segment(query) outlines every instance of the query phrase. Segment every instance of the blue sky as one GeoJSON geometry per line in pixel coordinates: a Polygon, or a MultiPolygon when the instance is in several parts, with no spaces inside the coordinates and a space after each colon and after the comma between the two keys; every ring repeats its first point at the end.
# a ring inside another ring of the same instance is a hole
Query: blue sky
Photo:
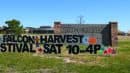
{"type": "Polygon", "coordinates": [[[7,20],[13,19],[17,19],[20,20],[24,27],[32,26],[33,27],[37,27],[45,25],[48,25],[53,26],[53,22],[56,21],[60,21],[63,23],[78,23],[79,18],[77,17],[81,15],[82,15],[85,22],[86,23],[107,23],[110,21],[117,21],[119,24],[119,30],[127,32],[129,29],[130,31],[130,0],[0,0],[0,26],[6,25],[3,23],[7,20]]]}

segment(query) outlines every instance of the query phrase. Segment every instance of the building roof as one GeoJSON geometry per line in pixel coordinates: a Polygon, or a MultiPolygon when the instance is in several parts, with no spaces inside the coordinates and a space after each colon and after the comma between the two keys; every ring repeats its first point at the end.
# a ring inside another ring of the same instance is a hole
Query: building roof
{"type": "Polygon", "coordinates": [[[108,24],[106,24],[61,24],[62,26],[61,25],[62,30],[61,28],[63,34],[64,33],[93,33],[91,32],[96,33],[102,32],[103,28],[104,30],[107,25],[108,24]]]}

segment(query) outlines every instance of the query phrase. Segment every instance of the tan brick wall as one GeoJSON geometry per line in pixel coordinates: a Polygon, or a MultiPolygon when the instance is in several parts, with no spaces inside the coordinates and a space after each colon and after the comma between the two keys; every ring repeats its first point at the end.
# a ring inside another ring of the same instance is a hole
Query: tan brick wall
{"type": "Polygon", "coordinates": [[[61,32],[61,28],[62,26],[60,22],[54,22],[54,33],[56,34],[60,34],[61,32]]]}
{"type": "Polygon", "coordinates": [[[110,28],[110,34],[111,42],[111,46],[117,46],[118,42],[118,25],[117,27],[118,23],[116,22],[109,22],[110,28]]]}

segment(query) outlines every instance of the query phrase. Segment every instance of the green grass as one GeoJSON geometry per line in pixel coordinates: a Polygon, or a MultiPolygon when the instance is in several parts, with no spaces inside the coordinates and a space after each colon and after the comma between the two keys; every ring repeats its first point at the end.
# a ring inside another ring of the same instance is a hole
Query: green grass
{"type": "MultiPolygon", "coordinates": [[[[65,63],[62,58],[58,59],[54,57],[58,56],[60,55],[53,55],[55,54],[48,55],[44,55],[44,57],[37,56],[33,56],[33,54],[31,53],[0,53],[0,73],[130,73],[130,41],[119,41],[118,50],[118,51],[117,55],[108,57],[100,56],[96,56],[98,57],[91,55],[84,54],[74,55],[66,55],[65,57],[69,57],[74,60],[79,61],[81,61],[80,60],[85,62],[84,64],[76,63],[65,63]],[[94,60],[96,61],[86,62],[91,59],[90,58],[94,60]]],[[[64,57],[65,56],[61,55],[62,56],[64,57]]]]}

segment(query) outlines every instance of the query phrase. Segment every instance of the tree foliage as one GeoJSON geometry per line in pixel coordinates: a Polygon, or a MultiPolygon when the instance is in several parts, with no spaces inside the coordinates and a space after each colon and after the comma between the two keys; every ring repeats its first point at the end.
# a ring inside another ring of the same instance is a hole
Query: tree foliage
{"type": "Polygon", "coordinates": [[[20,22],[19,20],[13,19],[11,20],[5,21],[5,25],[6,23],[8,28],[8,32],[10,32],[12,34],[19,35],[17,34],[22,34],[23,32],[23,27],[20,22]]]}

